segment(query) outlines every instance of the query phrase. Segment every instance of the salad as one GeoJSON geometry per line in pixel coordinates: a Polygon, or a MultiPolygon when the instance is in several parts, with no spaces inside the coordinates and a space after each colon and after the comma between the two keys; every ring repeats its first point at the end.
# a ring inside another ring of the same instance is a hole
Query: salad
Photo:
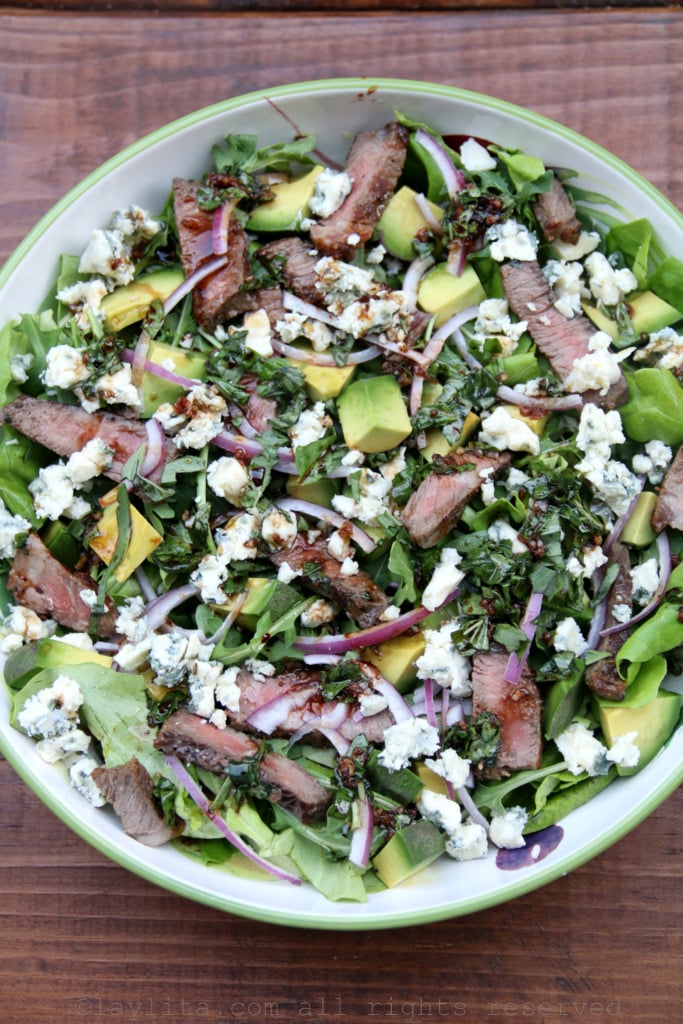
{"type": "Polygon", "coordinates": [[[681,695],[675,684],[683,638],[681,549],[683,538],[683,262],[660,251],[647,220],[627,221],[610,202],[579,187],[570,168],[547,167],[536,156],[468,136],[445,136],[401,112],[391,122],[356,136],[341,167],[307,134],[265,147],[252,135],[229,135],[208,154],[202,180],[173,179],[163,209],[117,209],[107,225],[88,225],[83,252],[63,255],[53,295],[0,331],[0,553],[3,563],[0,651],[14,727],[36,740],[38,752],[95,807],[112,806],[127,834],[152,848],[168,842],[204,863],[313,885],[330,900],[364,900],[374,891],[400,884],[443,856],[462,862],[521,847],[619,778],[639,771],[656,756],[680,722],[681,695]]]}

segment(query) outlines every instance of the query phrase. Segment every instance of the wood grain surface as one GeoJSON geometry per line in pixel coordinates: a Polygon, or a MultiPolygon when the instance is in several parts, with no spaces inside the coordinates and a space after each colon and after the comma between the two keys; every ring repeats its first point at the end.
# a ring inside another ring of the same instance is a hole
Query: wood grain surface
{"type": "MultiPolygon", "coordinates": [[[[73,834],[36,799],[5,762],[0,762],[0,1021],[4,1024],[100,1024],[112,1018],[149,1024],[190,1024],[194,1020],[363,1024],[462,1020],[469,1024],[516,1019],[537,1022],[620,1021],[659,1024],[680,1019],[683,889],[680,824],[683,792],[675,793],[644,823],[601,856],[544,889],[473,916],[421,927],[381,932],[308,932],[239,919],[161,891],[110,862],[73,834]]],[[[538,11],[324,16],[18,13],[0,7],[0,261],[63,193],[120,148],[175,117],[246,90],[299,80],[358,74],[430,79],[500,96],[561,121],[619,154],[683,208],[683,119],[680,113],[680,84],[683,79],[683,17],[675,10],[538,11]]]]}

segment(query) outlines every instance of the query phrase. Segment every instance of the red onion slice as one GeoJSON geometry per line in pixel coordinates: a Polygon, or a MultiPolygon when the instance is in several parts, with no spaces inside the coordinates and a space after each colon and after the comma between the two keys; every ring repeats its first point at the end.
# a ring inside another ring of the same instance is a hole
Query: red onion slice
{"type": "Polygon", "coordinates": [[[226,265],[228,261],[226,255],[217,255],[203,263],[172,292],[163,302],[163,313],[167,314],[188,294],[203,280],[226,265]]]}
{"type": "Polygon", "coordinates": [[[434,257],[430,255],[425,257],[417,258],[410,263],[405,273],[402,285],[402,290],[406,298],[407,303],[414,308],[417,304],[418,287],[421,279],[425,272],[433,266],[435,262],[434,257]]]}
{"type": "MultiPolygon", "coordinates": [[[[167,369],[160,364],[144,359],[144,372],[168,381],[189,390],[190,389],[202,383],[199,379],[187,378],[167,369]]],[[[121,353],[122,362],[133,363],[136,357],[136,351],[129,349],[124,349],[121,353]]]]}
{"type": "Polygon", "coordinates": [[[162,425],[158,420],[153,417],[145,421],[145,425],[148,437],[148,442],[145,455],[140,470],[141,476],[148,477],[152,475],[164,461],[166,453],[166,439],[162,425]]]}
{"type": "Polygon", "coordinates": [[[150,631],[153,631],[163,624],[170,612],[190,598],[198,593],[198,589],[195,585],[188,583],[171,590],[153,599],[145,608],[145,613],[149,626],[150,631]]]}
{"type": "Polygon", "coordinates": [[[140,332],[133,354],[131,365],[131,381],[136,388],[141,389],[147,360],[147,356],[151,340],[147,331],[143,328],[140,332]]]}
{"type": "Polygon", "coordinates": [[[340,528],[344,527],[349,529],[351,538],[364,552],[369,553],[375,549],[376,543],[371,536],[340,514],[324,506],[296,498],[284,498],[274,502],[279,508],[310,516],[340,528]]]}
{"type": "Polygon", "coordinates": [[[289,311],[311,319],[320,321],[331,327],[335,327],[337,322],[336,317],[325,309],[319,307],[314,304],[301,299],[290,291],[284,290],[282,294],[282,300],[284,308],[289,311]]]}
{"type": "Polygon", "coordinates": [[[340,367],[360,364],[370,361],[380,355],[380,349],[374,344],[352,352],[348,353],[345,362],[341,365],[334,356],[326,352],[320,353],[313,351],[299,349],[295,346],[284,343],[275,338],[271,338],[271,347],[279,356],[293,359],[297,361],[325,367],[340,367]]]}
{"type": "Polygon", "coordinates": [[[414,202],[428,226],[432,230],[435,235],[440,236],[443,234],[443,224],[434,214],[429,202],[423,193],[417,193],[413,198],[414,202]]]}
{"type": "MultiPolygon", "coordinates": [[[[261,454],[264,449],[261,443],[252,438],[247,438],[239,434],[235,434],[224,429],[211,440],[211,444],[230,452],[241,454],[251,458],[261,454]]],[[[293,467],[290,471],[297,472],[294,455],[290,448],[280,447],[277,452],[280,463],[287,464],[293,467]]]]}
{"type": "Polygon", "coordinates": [[[359,812],[359,823],[352,835],[348,858],[351,862],[362,868],[367,867],[369,860],[373,827],[373,813],[371,801],[367,794],[358,800],[359,812]]]}
{"type": "Polygon", "coordinates": [[[220,815],[212,809],[208,799],[192,777],[175,755],[166,755],[165,759],[180,784],[199,808],[213,823],[221,833],[235,848],[263,870],[279,879],[295,885],[301,885],[301,879],[277,867],[257,854],[240,836],[231,829],[220,815]]]}
{"type": "Polygon", "coordinates": [[[260,706],[247,717],[247,723],[253,728],[267,735],[271,735],[286,719],[288,715],[299,707],[309,699],[308,695],[298,700],[294,693],[288,692],[279,695],[268,702],[260,706]]]}
{"type": "Polygon", "coordinates": [[[515,686],[519,681],[527,661],[531,645],[536,632],[536,620],[541,610],[543,602],[543,594],[539,592],[531,592],[524,615],[520,624],[520,628],[527,637],[529,641],[521,655],[513,651],[509,656],[504,676],[505,681],[515,686]]]}
{"type": "Polygon", "coordinates": [[[497,397],[501,400],[524,408],[528,408],[544,412],[568,410],[580,408],[583,404],[583,397],[579,394],[572,393],[560,396],[533,396],[527,395],[506,385],[501,385],[497,392],[497,397]]]}
{"type": "Polygon", "coordinates": [[[230,218],[235,205],[233,201],[222,203],[215,211],[212,223],[212,247],[214,255],[223,255],[227,253],[228,249],[228,233],[230,218]]]}
{"type": "Polygon", "coordinates": [[[470,306],[451,317],[434,332],[423,352],[426,364],[429,365],[437,359],[446,341],[453,335],[459,353],[470,368],[479,369],[481,365],[470,353],[459,329],[464,324],[475,318],[478,314],[479,310],[478,306],[470,306]]]}
{"type": "Polygon", "coordinates": [[[663,533],[657,537],[656,545],[658,549],[660,572],[659,581],[656,589],[647,605],[639,612],[634,615],[625,623],[618,623],[600,631],[599,636],[604,637],[629,629],[649,616],[659,605],[666,591],[671,573],[671,556],[670,543],[667,535],[663,533]]]}
{"type": "Polygon", "coordinates": [[[415,141],[427,151],[434,161],[443,177],[446,188],[449,196],[454,197],[466,187],[467,182],[463,173],[456,168],[448,154],[439,141],[425,130],[420,128],[415,132],[415,141]]]}
{"type": "Polygon", "coordinates": [[[415,717],[414,712],[403,696],[393,684],[382,675],[376,667],[370,663],[363,663],[363,673],[371,678],[373,689],[387,700],[388,708],[396,723],[415,717]]]}

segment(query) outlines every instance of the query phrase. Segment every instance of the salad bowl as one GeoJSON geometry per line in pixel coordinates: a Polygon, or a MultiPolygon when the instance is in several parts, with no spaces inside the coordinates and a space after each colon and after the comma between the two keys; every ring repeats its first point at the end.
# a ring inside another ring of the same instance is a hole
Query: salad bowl
{"type": "MultiPolygon", "coordinates": [[[[166,202],[172,178],[199,179],[206,172],[210,150],[228,135],[255,134],[265,146],[299,134],[315,135],[319,151],[342,166],[352,137],[393,120],[396,110],[448,137],[490,140],[504,149],[532,154],[547,166],[571,169],[575,183],[608,223],[642,220],[650,225],[653,252],[683,259],[683,216],[655,188],[624,163],[589,140],[545,118],[492,97],[430,83],[367,78],[322,81],[283,86],[226,100],[166,125],[119,153],[72,190],[37,224],[0,271],[0,306],[3,324],[29,311],[36,311],[55,284],[62,254],[82,254],[94,226],[107,225],[113,211],[134,204],[158,214],[166,202]]],[[[528,893],[555,880],[604,851],[652,813],[683,780],[683,730],[679,727],[647,765],[636,773],[621,777],[548,829],[528,837],[525,846],[460,863],[443,856],[398,886],[369,892],[364,902],[329,901],[309,884],[291,885],[285,879],[268,877],[247,862],[209,865],[182,853],[173,843],[153,849],[128,836],[111,810],[92,806],[70,785],[66,772],[40,758],[33,740],[11,725],[11,692],[3,687],[0,693],[0,750],[27,784],[50,809],[88,843],[130,871],[177,894],[238,915],[289,926],[345,930],[383,928],[413,925],[469,914],[528,893]]],[[[682,692],[679,681],[670,677],[665,683],[672,692],[682,692]]]]}

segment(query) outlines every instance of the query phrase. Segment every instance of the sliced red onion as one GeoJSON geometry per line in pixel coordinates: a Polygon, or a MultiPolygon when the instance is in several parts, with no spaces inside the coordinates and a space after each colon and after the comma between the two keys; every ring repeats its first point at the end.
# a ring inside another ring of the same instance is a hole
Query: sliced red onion
{"type": "Polygon", "coordinates": [[[455,790],[455,794],[464,809],[466,810],[473,822],[482,826],[488,834],[489,828],[489,823],[476,805],[465,785],[455,790]]]}
{"type": "Polygon", "coordinates": [[[150,631],[157,629],[166,619],[171,611],[199,592],[195,585],[188,583],[171,590],[166,593],[154,598],[145,608],[145,615],[148,621],[150,631]]]}
{"type": "Polygon", "coordinates": [[[646,480],[645,475],[641,475],[636,478],[639,484],[638,490],[631,500],[624,514],[620,516],[610,532],[603,545],[603,550],[606,554],[618,539],[633,511],[638,501],[646,480]]]}
{"type": "Polygon", "coordinates": [[[369,860],[373,827],[373,811],[369,795],[365,794],[358,800],[359,812],[359,825],[353,832],[351,840],[348,858],[351,862],[362,868],[367,867],[369,860]]]}
{"type": "Polygon", "coordinates": [[[467,253],[464,245],[456,241],[452,241],[448,247],[446,265],[449,273],[456,277],[460,277],[465,269],[467,253]]]}
{"type": "Polygon", "coordinates": [[[427,678],[424,685],[425,697],[426,715],[428,722],[433,728],[438,729],[437,719],[434,700],[434,680],[431,678],[427,678]]]}
{"type": "MultiPolygon", "coordinates": [[[[213,445],[233,453],[243,454],[250,458],[263,454],[263,445],[254,439],[246,438],[240,434],[236,434],[224,429],[210,441],[213,445]]],[[[277,449],[280,462],[293,465],[296,472],[294,455],[291,449],[282,447],[277,449]]]]}
{"type": "Polygon", "coordinates": [[[140,389],[142,385],[146,361],[151,339],[147,331],[143,328],[140,332],[133,354],[131,365],[131,381],[136,388],[140,389]]]}
{"type": "Polygon", "coordinates": [[[203,263],[172,292],[163,302],[163,313],[167,314],[188,294],[202,281],[213,273],[219,270],[227,264],[227,255],[217,255],[203,263]]]}
{"type": "Polygon", "coordinates": [[[414,712],[403,696],[394,685],[381,674],[377,667],[369,663],[363,663],[363,673],[371,678],[373,689],[387,700],[388,709],[396,722],[403,721],[415,717],[414,712]]]}
{"type": "Polygon", "coordinates": [[[337,319],[335,316],[326,310],[302,299],[285,289],[282,293],[282,300],[284,308],[307,318],[320,321],[331,327],[336,327],[337,319]]]}
{"type": "Polygon", "coordinates": [[[340,364],[331,353],[323,352],[318,352],[300,349],[295,346],[286,344],[273,337],[271,343],[272,348],[279,356],[289,358],[314,365],[326,367],[341,367],[351,365],[357,365],[370,361],[380,355],[380,349],[374,344],[349,353],[344,363],[340,364]]]}
{"type": "MultiPolygon", "coordinates": [[[[331,635],[322,638],[314,637],[298,637],[293,643],[294,647],[307,653],[323,653],[342,654],[365,647],[374,646],[403,633],[430,615],[432,611],[421,605],[389,622],[380,624],[352,633],[331,635]]],[[[444,607],[454,599],[458,592],[454,590],[439,607],[444,607]]]]}
{"type": "Polygon", "coordinates": [[[420,127],[415,134],[415,141],[425,149],[433,159],[442,175],[449,196],[454,197],[465,188],[467,183],[464,175],[453,163],[447,152],[436,138],[420,127]]]}
{"type": "Polygon", "coordinates": [[[213,809],[204,793],[180,761],[175,755],[166,755],[165,759],[178,781],[201,811],[208,817],[227,840],[239,851],[255,864],[271,875],[295,885],[301,885],[301,879],[277,867],[257,854],[241,837],[230,828],[222,817],[213,809]]]}
{"type": "Polygon", "coordinates": [[[506,385],[502,385],[498,388],[497,397],[501,400],[518,406],[545,412],[568,410],[579,408],[583,405],[583,397],[579,394],[572,393],[560,396],[530,396],[506,385]]]}
{"type": "Polygon", "coordinates": [[[660,570],[659,581],[656,589],[647,605],[626,622],[616,624],[600,631],[599,636],[603,637],[629,629],[649,616],[659,605],[666,591],[671,573],[671,556],[670,543],[668,537],[664,532],[657,536],[657,543],[660,570]]]}
{"type": "Polygon", "coordinates": [[[135,576],[139,586],[142,595],[146,602],[150,602],[158,596],[147,575],[142,565],[140,565],[135,570],[135,576]]]}
{"type": "Polygon", "coordinates": [[[409,265],[404,276],[402,284],[402,290],[406,298],[407,304],[414,308],[417,304],[418,287],[421,279],[425,272],[433,266],[435,261],[433,256],[427,256],[414,259],[409,265]]]}
{"type": "Polygon", "coordinates": [[[215,633],[206,639],[206,644],[216,646],[231,627],[238,617],[249,595],[248,589],[246,589],[235,597],[229,612],[215,633]]]}
{"type": "Polygon", "coordinates": [[[310,665],[332,665],[336,664],[341,660],[341,656],[337,655],[314,654],[304,655],[302,659],[305,664],[310,665]]]}
{"type": "Polygon", "coordinates": [[[289,714],[300,706],[294,692],[286,692],[274,698],[265,704],[260,706],[247,717],[247,723],[253,728],[267,735],[271,735],[286,719],[289,714]]]}
{"type": "Polygon", "coordinates": [[[344,527],[349,529],[351,538],[364,552],[369,553],[375,549],[377,543],[369,535],[343,516],[327,507],[303,500],[294,498],[284,498],[274,502],[279,508],[310,516],[340,528],[344,527]]]}
{"type": "Polygon", "coordinates": [[[527,637],[529,641],[521,655],[513,651],[509,656],[504,676],[505,681],[513,685],[517,684],[520,679],[528,658],[531,645],[536,632],[536,620],[541,610],[543,602],[543,593],[533,591],[529,598],[525,612],[519,627],[527,637]]]}
{"type": "MultiPolygon", "coordinates": [[[[410,388],[408,405],[410,417],[416,416],[420,409],[422,403],[422,399],[424,388],[424,377],[417,372],[413,377],[410,388]]],[[[418,443],[418,447],[425,447],[426,443],[426,436],[424,439],[425,443],[421,444],[418,443]]]]}
{"type": "Polygon", "coordinates": [[[429,365],[437,359],[446,341],[453,336],[459,353],[470,368],[477,369],[481,368],[481,364],[469,353],[465,340],[459,330],[462,325],[477,317],[479,311],[478,306],[470,306],[451,317],[433,333],[423,353],[426,364],[429,365]]]}
{"type": "MultiPolygon", "coordinates": [[[[144,369],[145,372],[178,385],[189,390],[202,382],[198,379],[188,378],[181,376],[157,363],[148,360],[144,360],[144,369]]],[[[122,360],[127,363],[132,363],[135,358],[135,351],[128,349],[124,349],[121,353],[122,360]]]]}
{"type": "Polygon", "coordinates": [[[366,340],[372,340],[373,345],[382,350],[414,362],[420,367],[424,368],[428,365],[424,351],[416,350],[399,343],[390,340],[382,335],[368,335],[366,340]]]}
{"type": "Polygon", "coordinates": [[[417,193],[413,198],[416,206],[430,229],[438,236],[443,235],[443,224],[434,214],[429,202],[423,193],[417,193]]]}
{"type": "Polygon", "coordinates": [[[148,442],[145,455],[140,470],[142,477],[150,477],[164,461],[166,454],[166,437],[161,423],[156,418],[152,417],[144,422],[148,437],[148,442]]]}
{"type": "Polygon", "coordinates": [[[230,219],[235,203],[230,201],[222,203],[215,211],[212,223],[212,247],[214,255],[223,255],[227,253],[228,249],[228,231],[230,219]]]}

